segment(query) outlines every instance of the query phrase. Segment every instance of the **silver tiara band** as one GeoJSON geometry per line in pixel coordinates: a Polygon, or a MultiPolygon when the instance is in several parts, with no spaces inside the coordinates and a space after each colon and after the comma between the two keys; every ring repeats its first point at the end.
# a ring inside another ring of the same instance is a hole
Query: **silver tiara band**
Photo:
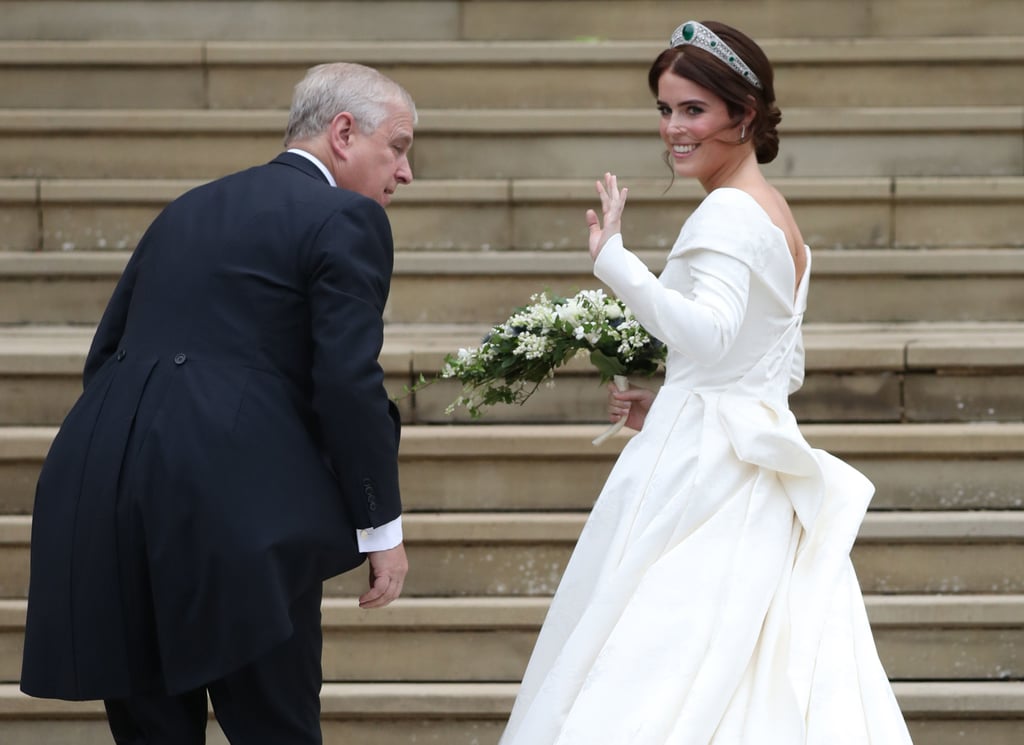
{"type": "Polygon", "coordinates": [[[696,21],[687,21],[678,27],[673,33],[670,39],[670,46],[674,48],[689,45],[702,49],[716,56],[758,89],[762,88],[761,82],[747,65],[723,40],[707,27],[696,21]]]}

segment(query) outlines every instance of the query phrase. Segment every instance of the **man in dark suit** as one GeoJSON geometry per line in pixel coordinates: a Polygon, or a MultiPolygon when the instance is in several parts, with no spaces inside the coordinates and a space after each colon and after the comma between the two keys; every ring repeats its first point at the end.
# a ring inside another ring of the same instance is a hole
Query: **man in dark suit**
{"type": "Polygon", "coordinates": [[[385,391],[378,359],[393,262],[391,227],[383,209],[398,186],[413,180],[408,158],[417,111],[404,89],[371,68],[341,63],[313,68],[296,88],[282,154],[273,161],[220,179],[183,194],[158,216],[137,246],[102,317],[85,365],[83,394],[64,421],[41,471],[34,510],[29,601],[21,687],[29,695],[69,699],[103,699],[116,743],[185,745],[204,742],[208,694],[223,730],[234,745],[320,743],[321,581],[369,560],[370,586],[358,601],[363,608],[380,608],[398,597],[408,568],[402,541],[397,461],[400,420],[385,391]]]}

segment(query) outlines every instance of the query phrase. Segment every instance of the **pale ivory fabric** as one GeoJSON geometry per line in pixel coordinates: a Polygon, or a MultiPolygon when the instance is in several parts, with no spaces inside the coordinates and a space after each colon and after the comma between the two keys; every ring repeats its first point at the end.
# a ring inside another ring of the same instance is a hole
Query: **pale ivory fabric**
{"type": "Polygon", "coordinates": [[[786,401],[803,379],[802,324],[810,267],[798,288],[785,237],[748,193],[721,188],[710,193],[684,225],[659,279],[615,237],[603,248],[594,271],[670,349],[665,380],[641,432],[626,445],[594,507],[547,616],[501,745],[904,745],[911,740],[877,653],[849,552],[873,492],[873,485],[855,469],[805,442],[786,401]]]}

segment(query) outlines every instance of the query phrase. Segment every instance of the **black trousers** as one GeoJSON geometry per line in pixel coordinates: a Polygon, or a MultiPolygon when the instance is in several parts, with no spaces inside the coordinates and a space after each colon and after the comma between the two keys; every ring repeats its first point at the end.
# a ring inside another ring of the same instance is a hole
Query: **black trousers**
{"type": "Polygon", "coordinates": [[[319,586],[299,599],[292,606],[293,636],[263,657],[223,678],[191,691],[173,696],[142,696],[104,701],[111,732],[117,745],[205,745],[208,712],[207,696],[227,740],[233,745],[322,745],[320,722],[320,691],[322,683],[322,633],[320,608],[323,588],[319,586]]]}

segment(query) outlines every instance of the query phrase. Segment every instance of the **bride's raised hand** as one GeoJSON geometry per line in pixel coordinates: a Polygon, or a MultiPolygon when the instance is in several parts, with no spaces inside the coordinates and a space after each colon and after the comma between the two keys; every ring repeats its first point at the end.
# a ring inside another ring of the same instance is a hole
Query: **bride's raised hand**
{"type": "Polygon", "coordinates": [[[596,185],[598,194],[601,200],[602,218],[599,219],[593,208],[586,211],[586,218],[589,229],[589,249],[592,259],[596,260],[601,250],[609,238],[616,234],[621,232],[621,220],[628,193],[628,188],[619,189],[617,185],[617,178],[614,174],[606,173],[603,182],[597,180],[596,185]]]}

